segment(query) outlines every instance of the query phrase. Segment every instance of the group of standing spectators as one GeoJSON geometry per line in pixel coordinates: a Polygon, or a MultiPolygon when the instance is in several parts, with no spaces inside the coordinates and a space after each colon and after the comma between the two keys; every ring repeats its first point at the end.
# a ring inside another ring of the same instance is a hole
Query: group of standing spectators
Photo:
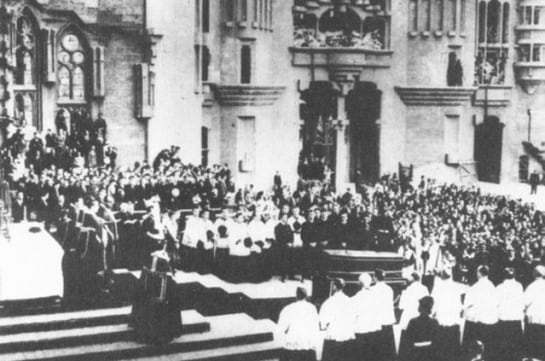
{"type": "Polygon", "coordinates": [[[68,172],[74,168],[96,168],[105,166],[115,168],[117,159],[117,149],[107,143],[107,124],[101,113],[94,121],[84,110],[76,110],[71,113],[70,127],[68,126],[65,117],[66,110],[61,110],[57,116],[55,130],[49,129],[43,132],[38,131],[34,126],[28,124],[23,120],[21,125],[17,127],[14,122],[6,119],[0,124],[4,143],[2,147],[2,168],[6,174],[10,173],[13,179],[17,179],[34,174],[39,176],[43,171],[51,169],[62,169],[68,172]]]}

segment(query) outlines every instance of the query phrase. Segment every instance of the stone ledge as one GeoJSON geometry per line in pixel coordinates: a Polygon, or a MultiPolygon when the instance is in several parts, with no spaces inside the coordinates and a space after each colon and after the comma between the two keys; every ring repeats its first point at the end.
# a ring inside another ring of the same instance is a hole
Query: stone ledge
{"type": "Polygon", "coordinates": [[[488,107],[505,107],[511,104],[512,90],[513,86],[482,85],[475,91],[475,96],[472,103],[476,106],[485,106],[485,102],[488,107]]]}
{"type": "Polygon", "coordinates": [[[477,89],[474,87],[469,88],[455,87],[404,87],[398,86],[394,88],[405,105],[434,106],[451,106],[460,105],[469,101],[477,89]]]}
{"type": "Polygon", "coordinates": [[[265,86],[241,84],[233,85],[211,84],[212,88],[214,91],[216,98],[221,105],[236,106],[258,106],[271,105],[275,103],[285,90],[286,86],[265,86]]]}
{"type": "Polygon", "coordinates": [[[389,68],[391,65],[392,56],[394,52],[390,50],[377,50],[349,47],[290,47],[289,49],[292,54],[292,66],[315,67],[324,67],[339,66],[344,67],[349,66],[357,68],[389,68]]]}

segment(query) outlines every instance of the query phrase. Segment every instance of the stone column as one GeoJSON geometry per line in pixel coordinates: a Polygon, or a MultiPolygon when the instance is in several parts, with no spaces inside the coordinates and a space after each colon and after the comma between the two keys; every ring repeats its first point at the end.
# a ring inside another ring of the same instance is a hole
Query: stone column
{"type": "Polygon", "coordinates": [[[349,139],[345,136],[346,128],[348,124],[345,107],[346,97],[346,90],[342,88],[338,98],[338,118],[335,122],[336,136],[336,167],[334,176],[335,178],[335,184],[337,191],[344,191],[344,184],[349,183],[349,167],[350,163],[349,144],[349,139]]]}
{"type": "Polygon", "coordinates": [[[345,135],[347,124],[348,123],[346,119],[338,119],[335,126],[336,132],[336,170],[334,175],[335,177],[335,183],[337,191],[344,191],[343,185],[349,182],[349,166],[350,162],[349,147],[349,141],[345,135]]]}

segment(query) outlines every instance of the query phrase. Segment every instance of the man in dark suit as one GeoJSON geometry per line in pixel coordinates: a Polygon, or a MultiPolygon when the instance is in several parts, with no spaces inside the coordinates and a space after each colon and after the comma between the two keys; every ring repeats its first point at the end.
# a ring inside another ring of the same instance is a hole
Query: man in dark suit
{"type": "Polygon", "coordinates": [[[317,231],[315,215],[314,211],[310,210],[308,214],[306,222],[303,223],[301,230],[301,239],[303,243],[303,253],[302,260],[303,274],[303,278],[307,277],[309,278],[313,273],[315,269],[314,263],[318,255],[316,254],[317,240],[318,236],[317,231]]]}
{"type": "Polygon", "coordinates": [[[292,267],[289,267],[294,264],[291,261],[291,257],[293,257],[293,252],[292,248],[294,238],[292,229],[288,222],[288,214],[281,214],[280,221],[274,230],[276,242],[278,249],[280,272],[281,277],[283,282],[288,275],[292,279],[294,276],[294,271],[292,267]]]}
{"type": "Polygon", "coordinates": [[[332,237],[332,241],[328,247],[338,249],[345,249],[352,244],[353,232],[352,226],[349,222],[348,212],[341,212],[339,217],[339,221],[334,225],[334,229],[332,237]]]}
{"type": "Polygon", "coordinates": [[[24,194],[22,191],[18,191],[16,195],[15,201],[12,203],[12,207],[11,211],[12,217],[14,223],[19,223],[25,220],[26,218],[26,204],[24,198],[24,194]]]}
{"type": "Polygon", "coordinates": [[[531,195],[536,194],[537,194],[537,188],[539,184],[540,180],[540,177],[537,171],[538,170],[534,170],[530,176],[529,182],[531,187],[531,195]]]}

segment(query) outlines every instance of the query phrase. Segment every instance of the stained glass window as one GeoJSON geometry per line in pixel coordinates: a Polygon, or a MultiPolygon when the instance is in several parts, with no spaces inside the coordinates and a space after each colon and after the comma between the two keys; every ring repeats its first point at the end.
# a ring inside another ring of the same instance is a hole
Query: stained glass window
{"type": "Polygon", "coordinates": [[[27,124],[31,124],[36,126],[35,121],[34,103],[35,104],[34,100],[34,96],[30,93],[18,93],[15,97],[15,115],[18,120],[22,123],[23,119],[27,124]]]}
{"type": "Polygon", "coordinates": [[[18,19],[16,28],[17,32],[17,39],[16,44],[17,48],[16,55],[16,60],[15,83],[22,85],[31,85],[35,84],[35,33],[30,21],[24,17],[18,19]]]}
{"type": "Polygon", "coordinates": [[[58,76],[58,92],[59,98],[70,98],[70,73],[68,69],[64,66],[60,66],[62,67],[59,67],[58,76]]]}
{"type": "Polygon", "coordinates": [[[61,37],[57,47],[57,57],[59,65],[58,70],[58,84],[57,91],[60,102],[65,101],[84,102],[86,94],[85,90],[86,86],[85,68],[86,58],[85,51],[80,39],[75,33],[67,33],[61,37]]]}

